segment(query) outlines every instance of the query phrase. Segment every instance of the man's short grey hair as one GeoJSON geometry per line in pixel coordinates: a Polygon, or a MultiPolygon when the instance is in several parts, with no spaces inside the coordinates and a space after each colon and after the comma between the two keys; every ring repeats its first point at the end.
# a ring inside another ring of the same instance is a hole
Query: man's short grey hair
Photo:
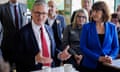
{"type": "Polygon", "coordinates": [[[57,9],[57,4],[55,0],[49,0],[48,3],[49,4],[51,2],[53,2],[54,5],[57,9]]]}
{"type": "Polygon", "coordinates": [[[43,6],[47,8],[48,10],[48,6],[47,3],[46,3],[42,1],[35,1],[33,5],[32,10],[33,11],[35,6],[43,6]]]}

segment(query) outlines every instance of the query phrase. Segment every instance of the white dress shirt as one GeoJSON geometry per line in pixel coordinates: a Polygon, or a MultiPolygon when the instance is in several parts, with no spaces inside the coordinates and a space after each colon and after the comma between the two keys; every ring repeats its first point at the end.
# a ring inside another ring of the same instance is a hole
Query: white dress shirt
{"type": "MultiPolygon", "coordinates": [[[[41,25],[39,25],[35,24],[32,20],[32,28],[36,39],[38,44],[38,46],[40,50],[40,51],[42,55],[42,49],[41,38],[41,34],[40,36],[41,32],[40,29],[41,25]]],[[[44,24],[42,24],[44,34],[47,42],[49,54],[51,57],[51,42],[48,34],[44,26],[44,24]]]]}
{"type": "Polygon", "coordinates": [[[52,20],[49,16],[48,18],[48,22],[51,28],[53,24],[54,23],[57,16],[57,13],[53,19],[52,20]]]}

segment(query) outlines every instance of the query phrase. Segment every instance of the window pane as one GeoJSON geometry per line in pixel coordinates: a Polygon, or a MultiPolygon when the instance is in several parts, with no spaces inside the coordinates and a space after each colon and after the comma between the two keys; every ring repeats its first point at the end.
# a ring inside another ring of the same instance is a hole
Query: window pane
{"type": "Polygon", "coordinates": [[[72,12],[70,13],[72,13],[76,10],[81,8],[81,0],[72,0],[72,12]]]}

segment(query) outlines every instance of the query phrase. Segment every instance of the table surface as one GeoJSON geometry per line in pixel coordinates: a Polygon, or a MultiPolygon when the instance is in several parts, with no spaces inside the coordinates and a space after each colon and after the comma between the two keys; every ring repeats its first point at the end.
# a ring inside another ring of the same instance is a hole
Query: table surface
{"type": "Polygon", "coordinates": [[[120,59],[116,59],[112,61],[112,64],[105,63],[105,65],[107,65],[115,68],[120,69],[120,59]]]}
{"type": "Polygon", "coordinates": [[[74,67],[68,69],[69,70],[65,70],[68,68],[63,67],[65,66],[61,66],[59,67],[51,68],[51,70],[49,71],[44,70],[46,69],[34,71],[30,71],[32,72],[80,72],[74,69],[76,68],[72,68],[74,67]]]}

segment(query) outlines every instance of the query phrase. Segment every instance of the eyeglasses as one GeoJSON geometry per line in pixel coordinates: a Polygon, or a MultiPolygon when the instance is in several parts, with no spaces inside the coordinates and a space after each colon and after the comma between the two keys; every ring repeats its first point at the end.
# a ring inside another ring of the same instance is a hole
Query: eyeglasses
{"type": "Polygon", "coordinates": [[[47,14],[46,12],[39,12],[35,11],[37,12],[32,12],[37,16],[44,15],[48,15],[47,14]]]}
{"type": "Polygon", "coordinates": [[[77,15],[78,18],[86,18],[86,16],[81,16],[77,15]]]}

